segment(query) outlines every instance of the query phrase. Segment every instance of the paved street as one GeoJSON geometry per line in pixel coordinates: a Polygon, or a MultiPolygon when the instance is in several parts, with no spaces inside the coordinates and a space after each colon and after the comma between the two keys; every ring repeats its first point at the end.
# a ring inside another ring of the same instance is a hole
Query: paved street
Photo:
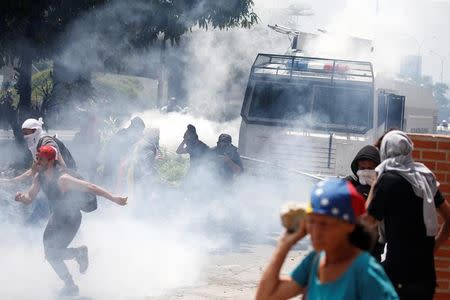
{"type": "MultiPolygon", "coordinates": [[[[246,245],[239,251],[222,255],[212,255],[209,266],[204,271],[204,278],[197,285],[190,287],[182,288],[167,294],[156,297],[147,297],[146,300],[169,300],[184,299],[189,300],[200,299],[231,299],[244,300],[253,299],[264,267],[267,263],[273,251],[274,247],[269,245],[246,245]]],[[[282,272],[288,275],[304,256],[306,252],[297,249],[290,252],[282,271],[282,272]]]]}

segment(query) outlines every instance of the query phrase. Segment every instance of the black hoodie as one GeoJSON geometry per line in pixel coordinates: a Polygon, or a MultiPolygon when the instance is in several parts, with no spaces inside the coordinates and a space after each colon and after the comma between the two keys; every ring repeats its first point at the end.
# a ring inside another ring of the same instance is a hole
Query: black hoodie
{"type": "Polygon", "coordinates": [[[351,169],[354,175],[354,176],[349,175],[346,179],[350,181],[361,194],[367,199],[370,190],[370,186],[366,185],[362,185],[359,183],[357,174],[358,168],[358,161],[363,160],[369,160],[374,161],[377,165],[381,163],[379,151],[375,146],[371,145],[367,145],[361,148],[353,160],[351,164],[351,169]]]}
{"type": "MultiPolygon", "coordinates": [[[[362,148],[357,154],[353,160],[351,164],[351,169],[354,174],[347,177],[346,179],[351,182],[358,192],[359,192],[366,200],[370,191],[370,185],[363,185],[359,182],[357,174],[358,168],[358,161],[363,160],[370,160],[374,162],[378,165],[381,161],[379,151],[376,147],[371,145],[367,145],[362,148]]],[[[378,242],[378,235],[376,238],[376,242],[373,248],[370,252],[373,257],[379,262],[381,262],[381,257],[384,250],[384,244],[378,242]]]]}

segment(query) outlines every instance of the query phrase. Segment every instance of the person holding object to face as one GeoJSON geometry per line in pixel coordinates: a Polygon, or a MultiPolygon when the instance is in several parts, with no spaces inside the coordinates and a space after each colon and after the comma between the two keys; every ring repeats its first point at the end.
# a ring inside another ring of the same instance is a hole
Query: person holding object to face
{"type": "Polygon", "coordinates": [[[263,275],[257,290],[256,300],[275,299],[287,299],[303,294],[307,299],[320,300],[352,300],[357,299],[366,300],[385,300],[398,299],[396,292],[383,269],[367,251],[371,247],[372,238],[360,221],[360,217],[365,213],[365,200],[348,181],[340,179],[331,179],[317,183],[312,192],[307,216],[301,223],[298,230],[293,233],[285,233],[281,238],[270,262],[263,275]],[[314,250],[308,254],[289,276],[281,277],[280,270],[289,251],[298,241],[304,238],[309,233],[314,250]]]}
{"type": "Polygon", "coordinates": [[[222,133],[219,137],[217,142],[217,146],[212,149],[212,151],[214,154],[216,166],[216,170],[221,179],[227,182],[233,180],[234,176],[243,173],[243,164],[237,148],[232,144],[232,137],[228,134],[222,133]]]}
{"type": "Polygon", "coordinates": [[[15,200],[26,204],[30,204],[39,192],[41,188],[48,198],[50,206],[51,212],[50,218],[44,232],[43,241],[44,245],[45,257],[65,285],[61,291],[61,295],[78,295],[78,287],[74,282],[70,273],[64,261],[75,259],[79,265],[80,272],[83,273],[87,270],[88,264],[88,250],[86,246],[82,246],[77,248],[68,248],[79,229],[82,217],[80,211],[81,208],[79,199],[80,195],[77,191],[88,192],[108,199],[117,204],[122,206],[127,204],[127,197],[122,197],[114,196],[104,189],[93,184],[76,178],[68,174],[65,168],[61,166],[56,159],[57,155],[57,150],[52,146],[41,146],[36,154],[37,166],[37,172],[34,176],[31,188],[26,193],[16,192],[15,200]]]}
{"type": "Polygon", "coordinates": [[[367,199],[371,186],[376,180],[377,176],[376,175],[375,169],[380,163],[380,157],[379,150],[375,146],[371,145],[367,145],[361,148],[353,160],[351,164],[351,169],[353,174],[346,177],[347,180],[351,182],[358,192],[363,195],[364,198],[367,199]]]}
{"type": "Polygon", "coordinates": [[[191,172],[197,169],[204,163],[206,158],[210,151],[210,148],[206,144],[199,140],[199,138],[197,134],[196,129],[192,124],[187,125],[187,129],[184,134],[183,140],[178,147],[176,151],[177,154],[189,154],[190,159],[190,163],[189,172],[191,172]]]}

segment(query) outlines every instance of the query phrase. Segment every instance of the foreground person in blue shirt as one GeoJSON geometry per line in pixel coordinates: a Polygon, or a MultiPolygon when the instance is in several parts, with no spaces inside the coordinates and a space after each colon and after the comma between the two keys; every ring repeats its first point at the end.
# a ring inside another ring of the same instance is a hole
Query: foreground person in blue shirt
{"type": "Polygon", "coordinates": [[[354,300],[358,299],[371,300],[387,300],[398,299],[396,292],[383,269],[367,251],[370,247],[373,241],[371,237],[359,220],[361,215],[365,214],[364,199],[349,182],[339,179],[332,179],[325,181],[319,182],[312,191],[311,200],[306,219],[301,223],[298,230],[293,233],[285,233],[282,237],[268,266],[263,275],[257,291],[256,300],[273,299],[287,299],[300,295],[305,295],[308,300],[354,300]],[[280,277],[280,270],[287,255],[291,248],[309,232],[314,250],[308,254],[289,276],[280,277]]]}

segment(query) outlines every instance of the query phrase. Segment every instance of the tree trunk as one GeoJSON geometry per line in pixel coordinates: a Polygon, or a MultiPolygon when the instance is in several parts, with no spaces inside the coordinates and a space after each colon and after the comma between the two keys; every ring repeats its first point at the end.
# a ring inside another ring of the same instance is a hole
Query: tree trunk
{"type": "Polygon", "coordinates": [[[20,124],[26,119],[32,117],[32,112],[33,112],[31,100],[31,90],[32,64],[32,55],[27,50],[23,50],[21,55],[20,62],[18,70],[19,75],[19,79],[17,83],[17,88],[20,99],[18,107],[18,111],[19,115],[18,121],[20,124]]]}
{"type": "Polygon", "coordinates": [[[15,152],[10,155],[13,159],[13,163],[10,165],[15,169],[24,169],[29,167],[32,160],[31,154],[26,145],[22,132],[21,128],[21,124],[18,119],[18,110],[15,110],[12,106],[12,99],[10,95],[8,95],[6,100],[7,108],[6,112],[8,122],[13,132],[15,140],[15,152]]]}
{"type": "Polygon", "coordinates": [[[93,98],[94,94],[94,89],[91,82],[92,72],[89,65],[84,65],[83,67],[75,66],[68,66],[57,57],[55,57],[53,61],[53,89],[50,104],[53,108],[49,113],[51,116],[52,121],[56,121],[59,125],[68,126],[73,126],[78,125],[76,113],[73,108],[90,104],[89,100],[93,98]]]}
{"type": "Polygon", "coordinates": [[[164,40],[161,40],[160,57],[160,64],[158,72],[158,81],[157,96],[157,100],[156,105],[158,109],[160,108],[167,103],[167,72],[165,64],[166,64],[166,45],[164,40]]]}
{"type": "Polygon", "coordinates": [[[8,122],[10,125],[12,130],[17,144],[25,146],[25,142],[21,129],[21,127],[18,121],[17,110],[14,110],[11,106],[8,110],[8,122]]]}
{"type": "MultiPolygon", "coordinates": [[[[14,134],[16,146],[16,150],[13,156],[15,161],[12,165],[16,168],[25,168],[29,166],[31,155],[27,147],[22,133],[21,126],[24,120],[33,116],[33,110],[31,100],[31,92],[32,60],[32,51],[23,46],[23,50],[18,53],[19,63],[17,70],[18,74],[18,81],[16,84],[16,88],[19,95],[19,103],[17,109],[15,109],[10,105],[10,110],[8,113],[8,121],[14,134]]],[[[12,104],[12,98],[8,99],[8,103],[12,104]]]]}

